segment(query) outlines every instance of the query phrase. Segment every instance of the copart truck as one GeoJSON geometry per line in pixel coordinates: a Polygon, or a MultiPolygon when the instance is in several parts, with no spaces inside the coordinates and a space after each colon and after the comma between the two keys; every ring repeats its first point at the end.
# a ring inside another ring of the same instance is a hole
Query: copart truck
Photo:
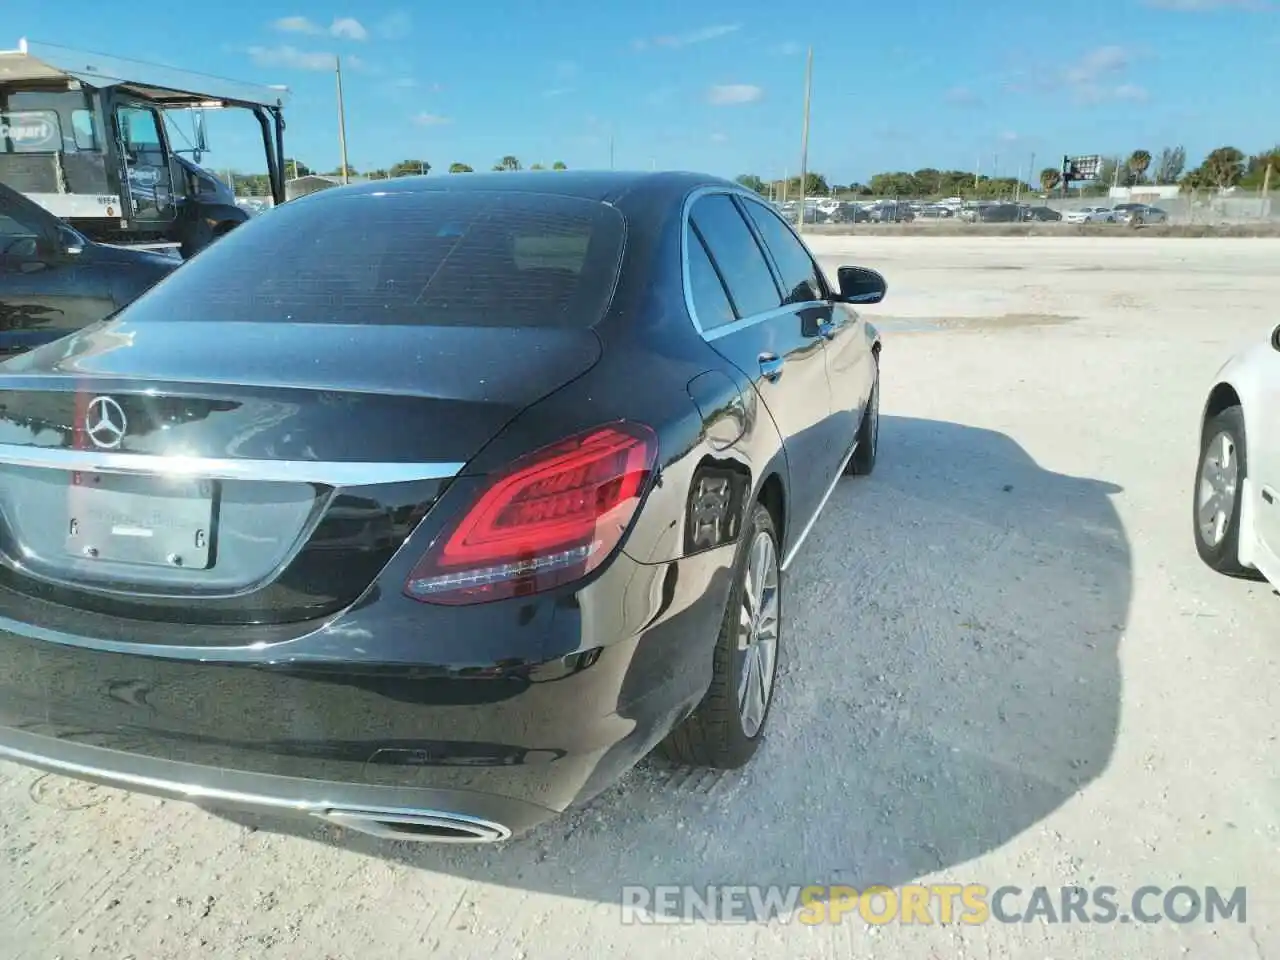
{"type": "Polygon", "coordinates": [[[237,204],[232,188],[199,165],[207,147],[204,117],[207,110],[242,109],[252,112],[260,128],[273,202],[284,203],[283,143],[285,87],[255,85],[24,39],[15,50],[0,51],[0,180],[92,239],[107,244],[177,249],[185,259],[251,216],[237,204]],[[178,149],[170,138],[178,120],[173,111],[185,111],[192,122],[194,141],[190,148],[178,149]]]}

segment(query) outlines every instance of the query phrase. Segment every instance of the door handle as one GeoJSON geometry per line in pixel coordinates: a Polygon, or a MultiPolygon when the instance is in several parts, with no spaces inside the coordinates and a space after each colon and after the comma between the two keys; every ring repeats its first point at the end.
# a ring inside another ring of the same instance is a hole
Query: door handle
{"type": "Polygon", "coordinates": [[[762,353],[759,357],[759,364],[761,373],[763,377],[771,382],[775,382],[782,376],[784,361],[775,354],[769,353],[762,353]]]}
{"type": "Polygon", "coordinates": [[[836,326],[830,321],[824,321],[819,324],[818,331],[823,338],[829,341],[833,340],[836,334],[836,326]]]}

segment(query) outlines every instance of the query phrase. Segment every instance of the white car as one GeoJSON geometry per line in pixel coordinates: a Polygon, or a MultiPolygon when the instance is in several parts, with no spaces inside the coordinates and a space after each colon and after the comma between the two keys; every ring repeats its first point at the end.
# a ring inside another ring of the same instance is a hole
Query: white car
{"type": "Polygon", "coordinates": [[[1064,212],[1062,222],[1071,223],[1104,222],[1114,223],[1117,219],[1117,213],[1114,209],[1100,206],[1092,206],[1064,212]]]}
{"type": "Polygon", "coordinates": [[[1232,576],[1267,580],[1280,587],[1280,327],[1276,327],[1265,340],[1237,354],[1218,372],[1204,408],[1194,502],[1194,534],[1199,555],[1213,570],[1232,576]]]}

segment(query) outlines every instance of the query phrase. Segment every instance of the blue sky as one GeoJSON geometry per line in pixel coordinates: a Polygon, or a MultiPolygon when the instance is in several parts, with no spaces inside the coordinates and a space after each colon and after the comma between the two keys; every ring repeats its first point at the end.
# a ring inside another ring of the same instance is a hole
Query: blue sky
{"type": "MultiPolygon", "coordinates": [[[[1012,174],[1035,158],[1038,169],[1068,153],[1108,153],[1183,144],[1193,165],[1212,147],[1230,143],[1252,153],[1280,141],[1276,109],[1280,84],[1280,0],[1078,0],[1065,6],[1034,0],[955,4],[934,0],[857,4],[842,0],[812,0],[785,16],[786,5],[762,0],[649,0],[645,3],[557,0],[405,5],[394,0],[277,3],[273,0],[230,0],[215,6],[157,8],[150,16],[125,15],[120,0],[0,0],[4,8],[2,46],[13,47],[20,36],[291,88],[287,152],[320,169],[336,168],[339,156],[331,54],[343,55],[349,161],[360,170],[410,157],[426,159],[442,172],[455,160],[483,170],[508,153],[528,163],[562,160],[572,168],[610,166],[610,138],[617,168],[681,168],[731,176],[749,171],[773,178],[799,168],[805,49],[812,45],[815,61],[808,167],[838,182],[867,179],[873,172],[930,166],[1012,174]],[[185,41],[183,23],[196,21],[200,31],[185,41]]],[[[261,170],[250,119],[238,115],[212,123],[209,167],[261,170]]]]}

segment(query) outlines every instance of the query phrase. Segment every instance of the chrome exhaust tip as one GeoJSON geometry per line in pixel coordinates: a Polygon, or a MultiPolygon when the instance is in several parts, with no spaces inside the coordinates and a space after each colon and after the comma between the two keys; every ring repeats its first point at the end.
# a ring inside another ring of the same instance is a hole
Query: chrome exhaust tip
{"type": "Polygon", "coordinates": [[[394,810],[382,811],[331,809],[313,815],[327,822],[356,832],[386,840],[455,844],[474,844],[497,843],[510,838],[512,830],[500,824],[471,816],[434,811],[416,811],[394,810]]]}

